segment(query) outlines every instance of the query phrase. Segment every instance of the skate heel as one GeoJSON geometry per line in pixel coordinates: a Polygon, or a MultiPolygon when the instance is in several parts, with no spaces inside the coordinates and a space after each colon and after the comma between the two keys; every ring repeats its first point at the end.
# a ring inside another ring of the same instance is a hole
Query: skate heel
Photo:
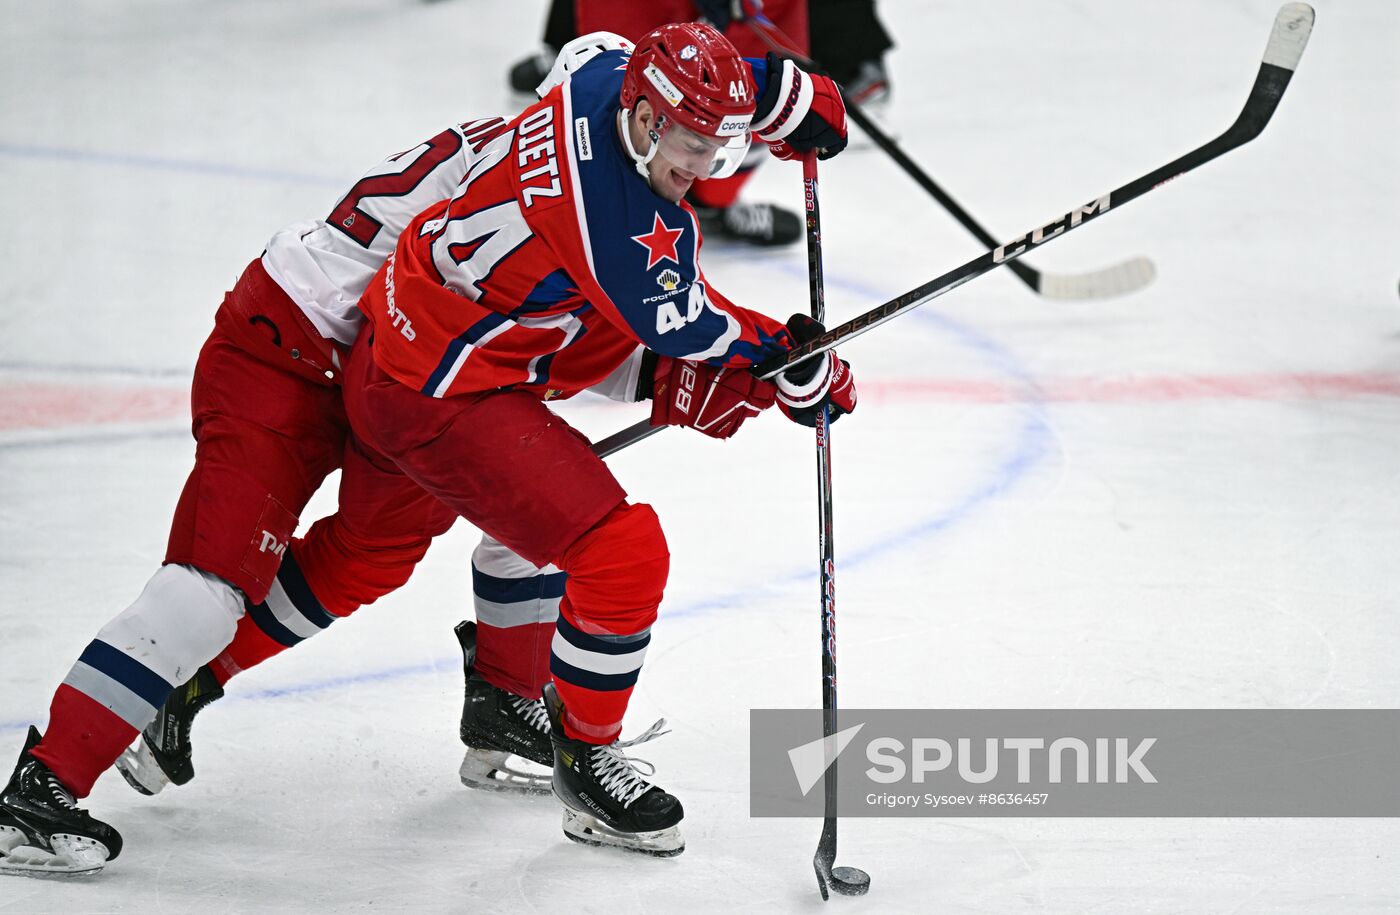
{"type": "Polygon", "coordinates": [[[0,862],[14,850],[25,844],[26,840],[25,834],[20,829],[8,825],[0,824],[0,862]]]}
{"type": "Polygon", "coordinates": [[[136,743],[123,752],[113,765],[131,787],[143,795],[158,794],[169,785],[182,786],[193,780],[191,729],[194,718],[206,707],[223,696],[224,692],[212,670],[205,664],[190,680],[174,689],[157,712],[156,716],[138,737],[136,743]]]}
{"type": "Polygon", "coordinates": [[[543,796],[551,794],[552,770],[542,769],[531,771],[529,763],[505,751],[479,748],[468,748],[459,770],[460,779],[465,786],[475,789],[543,796]]]}
{"type": "Polygon", "coordinates": [[[149,796],[157,794],[172,783],[149,748],[144,736],[140,736],[134,744],[123,752],[114,765],[117,770],[131,787],[140,793],[149,796]]]}

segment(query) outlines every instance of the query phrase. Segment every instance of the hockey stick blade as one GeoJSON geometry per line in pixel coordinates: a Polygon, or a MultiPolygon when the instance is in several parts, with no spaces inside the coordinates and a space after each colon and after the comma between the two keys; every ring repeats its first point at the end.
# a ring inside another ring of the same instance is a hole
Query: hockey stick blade
{"type": "Polygon", "coordinates": [[[870,887],[870,875],[859,868],[845,866],[833,867],[835,856],[835,818],[830,818],[825,821],[822,836],[814,862],[821,896],[824,901],[828,900],[831,892],[845,896],[857,896],[866,894],[870,887]]]}
{"type": "Polygon", "coordinates": [[[1098,271],[1079,274],[1064,274],[1038,273],[1036,291],[1045,298],[1068,301],[1073,300],[1094,300],[1122,296],[1138,290],[1150,284],[1156,275],[1155,265],[1148,257],[1136,257],[1098,271]]]}
{"type": "MultiPolygon", "coordinates": [[[[1274,114],[1305,49],[1315,18],[1314,10],[1304,2],[1286,3],[1277,14],[1255,82],[1237,120],[1220,136],[1161,167],[1101,197],[980,256],[857,317],[792,350],[753,366],[753,373],[768,379],[814,354],[837,347],[878,326],[1005,264],[1015,266],[1015,258],[1052,240],[1248,142],[1260,134],[1274,114]]],[[[644,420],[607,438],[594,447],[595,454],[606,457],[659,430],[644,420]]]]}

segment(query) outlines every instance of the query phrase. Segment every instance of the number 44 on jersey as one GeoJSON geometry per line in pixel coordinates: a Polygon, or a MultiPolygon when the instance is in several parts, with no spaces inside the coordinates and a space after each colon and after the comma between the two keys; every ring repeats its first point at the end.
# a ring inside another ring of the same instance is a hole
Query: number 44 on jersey
{"type": "Polygon", "coordinates": [[[703,281],[697,281],[689,288],[686,313],[682,315],[675,300],[664,301],[658,306],[656,330],[659,335],[680,329],[699,318],[707,302],[707,298],[703,281]]]}

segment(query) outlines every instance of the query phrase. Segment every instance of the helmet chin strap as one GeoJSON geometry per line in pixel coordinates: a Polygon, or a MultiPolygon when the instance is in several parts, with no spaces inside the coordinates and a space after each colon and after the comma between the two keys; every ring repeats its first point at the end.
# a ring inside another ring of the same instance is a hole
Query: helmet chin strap
{"type": "Polygon", "coordinates": [[[651,176],[647,166],[657,153],[659,145],[659,134],[655,131],[649,131],[649,135],[652,141],[650,147],[645,155],[638,153],[633,144],[630,134],[630,121],[631,109],[621,108],[618,115],[618,126],[626,149],[633,162],[638,173],[651,185],[651,176]]]}

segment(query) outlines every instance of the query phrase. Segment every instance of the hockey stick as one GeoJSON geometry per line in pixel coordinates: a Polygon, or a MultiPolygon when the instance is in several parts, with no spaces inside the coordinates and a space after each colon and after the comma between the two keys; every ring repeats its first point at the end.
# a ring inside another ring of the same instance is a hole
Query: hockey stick
{"type": "MultiPolygon", "coordinates": [[[[835,584],[831,449],[829,406],[823,406],[816,416],[815,430],[818,495],[818,529],[822,671],[823,734],[827,765],[824,771],[825,819],[813,862],[822,898],[827,901],[831,889],[842,895],[862,895],[869,890],[870,877],[865,871],[850,867],[833,868],[837,847],[837,764],[829,738],[837,731],[837,695],[835,637],[835,584]]],[[[803,158],[803,172],[811,317],[818,322],[825,322],[824,290],[821,251],[820,216],[816,154],[809,152],[803,158]]]]}
{"type": "MultiPolygon", "coordinates": [[[[1022,262],[1014,262],[1008,265],[1012,272],[1033,291],[1047,298],[1062,300],[1100,299],[1128,294],[1148,285],[1155,276],[1155,268],[1150,258],[1137,257],[1103,269],[1083,274],[1045,274],[1022,262]]],[[[843,102],[852,120],[922,188],[979,241],[988,248],[998,243],[960,204],[925,171],[853,101],[845,89],[841,88],[843,102]]],[[[785,35],[765,19],[746,19],[752,31],[778,55],[789,57],[804,68],[824,73],[820,64],[798,53],[768,33],[767,28],[785,39],[785,35]]]]}
{"type": "MultiPolygon", "coordinates": [[[[991,250],[961,266],[903,294],[790,351],[752,367],[754,374],[768,379],[812,355],[842,345],[869,330],[934,299],[1110,211],[1256,138],[1263,130],[1276,110],[1307,43],[1316,14],[1306,3],[1289,2],[1277,14],[1253,88],[1235,123],[1220,136],[1163,166],[1056,219],[991,250]]],[[[659,430],[644,420],[597,443],[595,452],[605,457],[659,430]]]]}

